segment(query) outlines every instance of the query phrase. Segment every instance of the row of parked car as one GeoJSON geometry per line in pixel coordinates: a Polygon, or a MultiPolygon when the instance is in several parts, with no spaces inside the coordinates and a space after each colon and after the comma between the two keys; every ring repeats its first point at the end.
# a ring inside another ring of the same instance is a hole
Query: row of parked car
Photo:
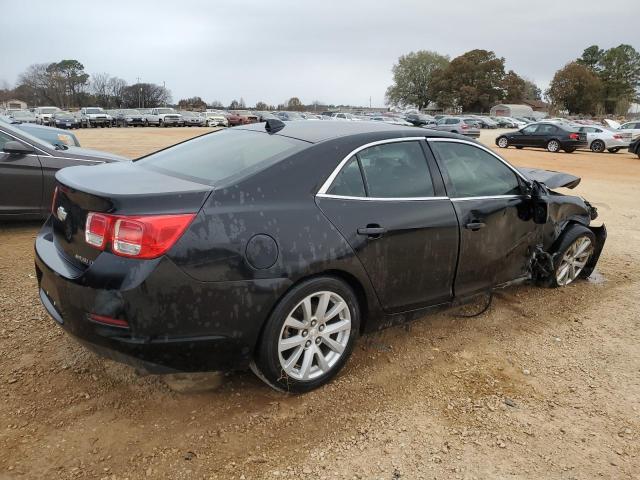
{"type": "Polygon", "coordinates": [[[7,110],[2,115],[12,123],[30,123],[67,129],[101,127],[127,127],[158,126],[162,127],[171,126],[228,126],[229,122],[226,115],[216,111],[202,112],[178,111],[170,107],[163,107],[148,109],[114,109],[106,110],[100,107],[87,107],[75,112],[66,111],[56,107],[37,107],[31,110],[7,110]]]}

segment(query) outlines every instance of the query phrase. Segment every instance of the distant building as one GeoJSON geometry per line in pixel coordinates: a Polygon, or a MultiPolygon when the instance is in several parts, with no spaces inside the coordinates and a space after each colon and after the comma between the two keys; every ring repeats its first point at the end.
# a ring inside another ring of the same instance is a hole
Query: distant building
{"type": "Polygon", "coordinates": [[[541,100],[525,100],[524,99],[523,104],[530,106],[533,110],[535,112],[541,112],[546,114],[549,110],[549,104],[541,100]]]}
{"type": "Polygon", "coordinates": [[[23,101],[15,99],[11,99],[13,100],[3,101],[5,102],[0,102],[0,106],[4,109],[26,109],[27,107],[27,103],[23,101]]]}
{"type": "Polygon", "coordinates": [[[498,104],[491,108],[490,112],[490,116],[522,117],[535,117],[533,108],[531,106],[524,104],[498,104]]]}

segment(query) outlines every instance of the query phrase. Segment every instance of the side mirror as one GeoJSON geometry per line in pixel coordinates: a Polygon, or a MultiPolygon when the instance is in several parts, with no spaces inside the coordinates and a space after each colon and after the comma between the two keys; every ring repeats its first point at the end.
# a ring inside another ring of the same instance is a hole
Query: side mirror
{"type": "Polygon", "coordinates": [[[532,214],[534,223],[539,224],[546,224],[548,219],[548,211],[547,192],[544,186],[536,181],[534,181],[530,184],[531,188],[532,214]]]}
{"type": "Polygon", "coordinates": [[[24,155],[29,154],[34,152],[33,148],[28,145],[22,143],[17,141],[9,141],[4,144],[3,151],[6,153],[13,155],[24,155]]]}

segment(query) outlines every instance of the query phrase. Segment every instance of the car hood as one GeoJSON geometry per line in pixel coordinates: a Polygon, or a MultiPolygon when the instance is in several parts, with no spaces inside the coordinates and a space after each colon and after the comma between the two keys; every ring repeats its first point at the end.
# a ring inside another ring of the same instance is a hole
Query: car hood
{"type": "Polygon", "coordinates": [[[518,170],[524,174],[528,178],[543,184],[552,189],[561,187],[574,188],[580,183],[581,178],[567,173],[540,169],[519,167],[518,170]]]}
{"type": "Polygon", "coordinates": [[[107,152],[94,150],[78,147],[69,146],[67,150],[64,150],[63,154],[68,154],[79,157],[88,159],[105,160],[109,162],[130,161],[128,158],[107,152]]]}

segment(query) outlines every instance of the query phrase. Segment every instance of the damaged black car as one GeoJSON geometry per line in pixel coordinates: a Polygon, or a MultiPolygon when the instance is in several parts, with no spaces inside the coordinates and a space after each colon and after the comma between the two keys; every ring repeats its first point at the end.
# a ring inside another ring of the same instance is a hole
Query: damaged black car
{"type": "Polygon", "coordinates": [[[36,270],[42,303],[59,325],[94,351],[152,372],[226,370],[250,367],[267,384],[282,391],[306,392],[327,382],[345,365],[359,334],[419,317],[432,308],[457,304],[517,281],[530,280],[549,287],[565,286],[592,273],[606,239],[606,228],[590,226],[597,210],[580,197],[561,194],[552,189],[577,186],[580,179],[568,174],[514,167],[478,142],[454,134],[368,122],[282,122],[276,119],[208,134],[131,162],[68,168],[58,172],[52,213],[36,239],[36,270]]]}

